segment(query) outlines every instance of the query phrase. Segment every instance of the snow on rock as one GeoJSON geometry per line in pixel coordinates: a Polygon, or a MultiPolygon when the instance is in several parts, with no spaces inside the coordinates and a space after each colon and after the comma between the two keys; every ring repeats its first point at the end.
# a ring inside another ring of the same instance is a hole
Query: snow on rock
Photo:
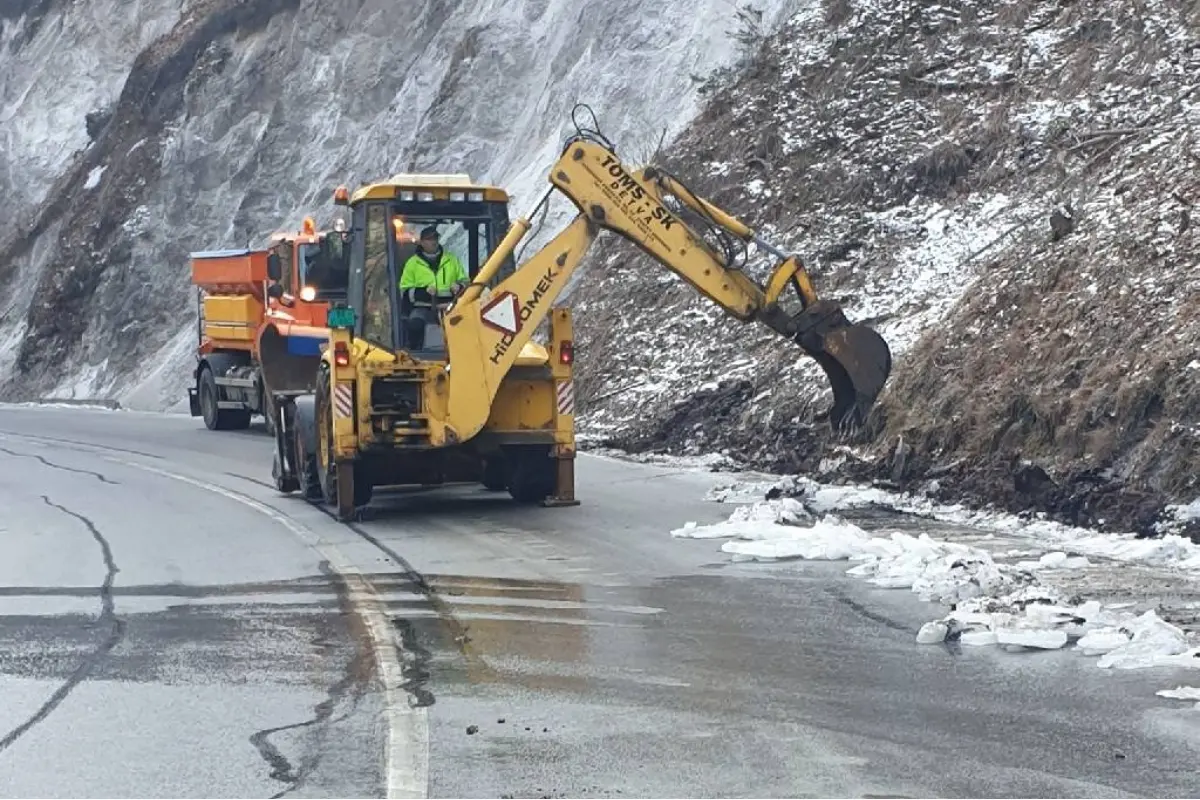
{"type": "MultiPolygon", "coordinates": [[[[810,4],[765,41],[752,68],[710,88],[713,100],[659,160],[694,189],[805,260],[820,293],[841,301],[849,318],[875,326],[891,344],[896,367],[861,444],[863,458],[845,460],[844,477],[878,476],[905,486],[933,478],[980,506],[1041,508],[1066,520],[1146,532],[1161,505],[1195,497],[1200,485],[1194,466],[1200,449],[1200,391],[1194,366],[1200,342],[1195,170],[1200,38],[1187,3],[1121,1],[1085,7],[998,0],[916,4],[902,15],[893,4],[853,1],[810,4]],[[1027,493],[1015,487],[1010,465],[1027,457],[1044,465],[1057,481],[1050,491],[1027,493]],[[910,457],[892,461],[901,444],[910,457]]],[[[598,261],[580,280],[578,330],[581,427],[596,439],[634,452],[726,452],[750,468],[784,472],[822,470],[837,446],[816,414],[828,407],[828,383],[813,361],[761,326],[741,325],[656,264],[602,239],[598,261]]],[[[742,271],[762,281],[772,264],[752,254],[742,271]]]]}
{"type": "MultiPolygon", "coordinates": [[[[663,136],[675,136],[702,107],[700,80],[714,69],[738,66],[745,53],[727,0],[668,0],[650,5],[629,0],[514,0],[500,13],[492,0],[416,4],[398,15],[386,4],[329,4],[308,0],[142,0],[44,1],[27,14],[0,6],[0,188],[11,201],[0,214],[0,275],[8,286],[0,318],[0,388],[10,400],[40,395],[80,374],[94,391],[163,409],[180,402],[165,389],[185,384],[194,360],[176,336],[195,327],[187,261],[188,251],[263,244],[271,232],[296,227],[307,213],[329,222],[331,190],[341,182],[353,186],[403,171],[461,172],[504,186],[515,199],[514,216],[541,192],[565,136],[574,131],[569,114],[576,101],[592,105],[602,129],[627,153],[650,152],[663,136]],[[20,341],[15,358],[5,357],[10,336],[20,341]],[[147,365],[165,358],[162,370],[147,365]]],[[[807,1],[762,0],[760,26],[772,29],[807,1]]],[[[552,206],[541,235],[553,234],[572,210],[565,201],[552,206]]]]}
{"type": "Polygon", "coordinates": [[[88,190],[93,189],[98,186],[106,168],[105,166],[98,166],[91,169],[84,183],[84,189],[88,190]]]}

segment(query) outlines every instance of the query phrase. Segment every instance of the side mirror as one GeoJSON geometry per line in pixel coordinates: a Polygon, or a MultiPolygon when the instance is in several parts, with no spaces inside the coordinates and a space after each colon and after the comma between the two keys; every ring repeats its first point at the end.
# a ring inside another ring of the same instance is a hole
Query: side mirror
{"type": "Polygon", "coordinates": [[[272,252],[268,255],[267,262],[267,274],[269,279],[273,281],[280,281],[282,277],[281,261],[277,253],[272,252]]]}
{"type": "Polygon", "coordinates": [[[267,292],[268,297],[278,299],[283,296],[284,290],[281,284],[277,283],[273,283],[268,287],[267,292]]]}

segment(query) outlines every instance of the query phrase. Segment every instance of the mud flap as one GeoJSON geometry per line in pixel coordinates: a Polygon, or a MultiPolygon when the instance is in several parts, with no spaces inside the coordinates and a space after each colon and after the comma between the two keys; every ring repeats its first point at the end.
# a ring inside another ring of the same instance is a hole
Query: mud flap
{"type": "Polygon", "coordinates": [[[202,412],[199,399],[197,388],[193,386],[187,388],[190,414],[193,417],[197,417],[202,416],[202,412]]]}
{"type": "Polygon", "coordinates": [[[564,454],[560,453],[554,457],[555,465],[555,486],[554,493],[542,500],[541,505],[545,507],[558,507],[577,506],[581,504],[575,496],[575,484],[574,475],[575,455],[573,451],[564,454]]]}
{"type": "Polygon", "coordinates": [[[819,301],[794,317],[797,328],[794,339],[821,367],[829,380],[833,394],[833,404],[828,413],[830,426],[837,432],[848,432],[862,427],[871,409],[886,383],[892,367],[892,357],[887,343],[876,331],[863,325],[850,323],[838,305],[830,301],[819,301]]]}
{"type": "Polygon", "coordinates": [[[336,464],[337,498],[337,516],[340,521],[350,521],[356,518],[357,507],[357,489],[355,480],[356,476],[355,463],[351,461],[341,461],[336,464]]]}

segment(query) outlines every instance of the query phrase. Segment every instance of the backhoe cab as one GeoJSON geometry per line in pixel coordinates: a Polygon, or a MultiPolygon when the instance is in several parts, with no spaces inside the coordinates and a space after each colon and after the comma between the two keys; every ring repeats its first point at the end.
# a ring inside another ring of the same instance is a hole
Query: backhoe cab
{"type": "MultiPolygon", "coordinates": [[[[405,263],[418,251],[421,230],[436,227],[442,248],[456,257],[474,281],[509,229],[508,196],[502,189],[475,184],[467,175],[398,175],[347,193],[339,188],[334,201],[350,210],[350,269],[346,301],[332,304],[327,319],[331,341],[317,369],[316,391],[277,392],[275,480],[281,491],[300,491],[308,500],[336,505],[342,518],[368,502],[376,486],[480,483],[490,490],[507,491],[518,501],[573,505],[574,414],[570,311],[557,308],[550,319],[551,347],[525,342],[512,349],[510,366],[494,385],[483,385],[482,374],[458,393],[484,415],[479,428],[462,437],[451,423],[449,387],[458,356],[452,357],[445,334],[444,309],[415,309],[398,287],[405,263]]],[[[514,271],[512,254],[496,262],[487,284],[494,287],[514,271]]]]}
{"type": "Polygon", "coordinates": [[[508,196],[499,188],[475,185],[467,176],[400,176],[334,198],[352,210],[348,303],[329,309],[330,346],[322,355],[314,396],[279,396],[274,474],[278,488],[336,505],[342,519],[369,501],[374,485],[477,481],[492,489],[506,488],[517,500],[574,505],[573,337],[569,310],[553,306],[602,229],[625,238],[741,322],[758,322],[797,344],[825,370],[834,392],[829,422],[836,431],[861,425],[891,372],[891,353],[885,341],[870,328],[849,323],[836,303],[819,298],[798,258],[784,252],[659,168],[626,168],[602,134],[578,128],[549,174],[550,186],[528,215],[508,223],[508,196]],[[455,253],[469,272],[471,284],[447,306],[429,317],[420,348],[411,347],[405,335],[411,315],[397,288],[404,262],[414,250],[413,232],[437,225],[444,247],[455,253]],[[518,267],[513,252],[555,190],[564,193],[580,212],[565,229],[518,267]],[[751,241],[780,260],[764,286],[742,270],[746,247],[751,241]],[[549,322],[545,348],[532,342],[543,322],[549,322]],[[799,308],[790,312],[782,304],[791,286],[799,308]]]}

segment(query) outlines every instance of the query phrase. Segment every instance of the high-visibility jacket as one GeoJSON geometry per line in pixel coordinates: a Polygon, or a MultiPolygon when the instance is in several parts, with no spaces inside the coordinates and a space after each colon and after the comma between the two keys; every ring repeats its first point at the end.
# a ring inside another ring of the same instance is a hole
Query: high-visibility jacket
{"type": "Polygon", "coordinates": [[[454,254],[442,249],[435,270],[431,263],[431,258],[422,252],[415,253],[405,262],[399,282],[400,291],[407,294],[410,301],[415,306],[432,306],[430,295],[438,295],[449,296],[451,287],[456,283],[469,283],[468,274],[461,263],[454,254]]]}

